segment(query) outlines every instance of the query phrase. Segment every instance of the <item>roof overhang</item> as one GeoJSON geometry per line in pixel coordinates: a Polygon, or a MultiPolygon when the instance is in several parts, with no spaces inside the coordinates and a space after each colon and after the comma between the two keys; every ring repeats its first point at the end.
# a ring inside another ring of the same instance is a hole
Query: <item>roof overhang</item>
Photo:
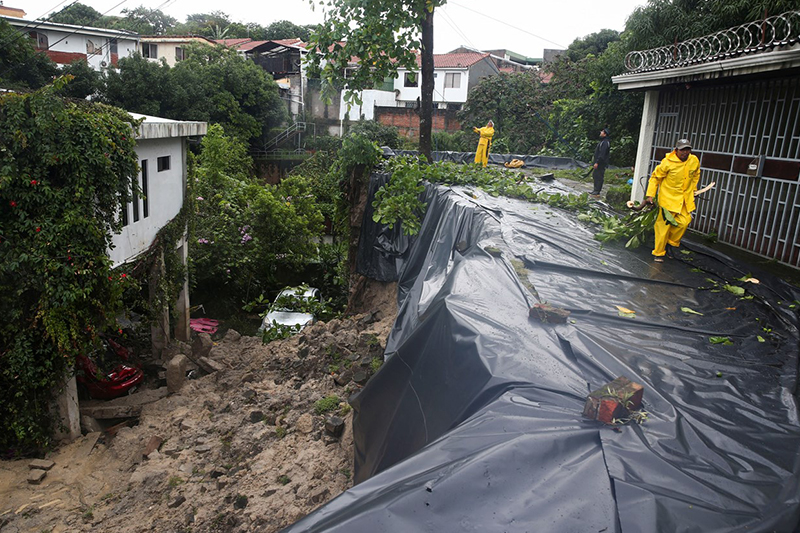
{"type": "Polygon", "coordinates": [[[139,128],[139,134],[135,137],[139,140],[144,140],[168,138],[198,136],[207,134],[208,125],[206,122],[188,121],[179,121],[134,113],[129,113],[134,119],[144,119],[139,128]]]}
{"type": "Polygon", "coordinates": [[[727,78],[749,75],[764,74],[783,70],[800,68],[800,43],[788,47],[726,59],[680,67],[636,73],[624,74],[612,77],[612,81],[621,90],[651,89],[661,86],[727,78]]]}
{"type": "Polygon", "coordinates": [[[43,30],[59,31],[69,33],[76,33],[80,35],[86,35],[122,39],[139,40],[139,34],[134,32],[88,27],[66,24],[55,23],[39,20],[28,20],[19,18],[0,16],[0,18],[4,19],[14,27],[30,31],[43,30]]]}

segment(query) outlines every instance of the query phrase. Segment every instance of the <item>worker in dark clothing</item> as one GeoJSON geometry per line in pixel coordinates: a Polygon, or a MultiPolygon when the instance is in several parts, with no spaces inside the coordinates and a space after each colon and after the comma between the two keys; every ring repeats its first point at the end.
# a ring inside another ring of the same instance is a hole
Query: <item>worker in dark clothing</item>
{"type": "Polygon", "coordinates": [[[595,150],[593,166],[593,189],[592,196],[599,196],[604,182],[604,177],[605,171],[609,163],[610,153],[609,130],[607,127],[600,131],[600,140],[595,150]]]}

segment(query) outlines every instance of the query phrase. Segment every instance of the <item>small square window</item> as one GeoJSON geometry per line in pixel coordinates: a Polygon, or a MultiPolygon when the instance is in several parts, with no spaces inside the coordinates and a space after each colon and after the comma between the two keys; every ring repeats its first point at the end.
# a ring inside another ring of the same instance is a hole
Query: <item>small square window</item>
{"type": "Polygon", "coordinates": [[[176,47],[175,50],[175,60],[178,61],[183,61],[185,58],[185,51],[183,47],[176,47]]]}
{"type": "Polygon", "coordinates": [[[417,87],[418,85],[417,77],[416,73],[410,72],[409,72],[405,74],[404,85],[406,87],[417,87]]]}
{"type": "Polygon", "coordinates": [[[170,156],[161,156],[163,157],[158,157],[157,162],[157,171],[159,172],[171,169],[170,168],[170,156]]]}

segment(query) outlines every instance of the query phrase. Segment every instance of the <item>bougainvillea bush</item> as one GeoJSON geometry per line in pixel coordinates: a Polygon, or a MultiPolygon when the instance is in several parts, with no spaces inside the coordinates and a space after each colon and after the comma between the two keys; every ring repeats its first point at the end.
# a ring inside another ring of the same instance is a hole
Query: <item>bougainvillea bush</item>
{"type": "Polygon", "coordinates": [[[111,270],[107,252],[113,232],[120,229],[119,215],[122,203],[130,201],[132,184],[138,171],[134,136],[135,121],[123,111],[108,106],[64,101],[53,94],[69,80],[61,77],[51,86],[30,94],[3,94],[0,98],[0,317],[0,450],[26,454],[49,446],[54,424],[50,409],[54,396],[72,370],[76,354],[92,350],[98,344],[98,335],[113,324],[126,278],[111,270]]]}

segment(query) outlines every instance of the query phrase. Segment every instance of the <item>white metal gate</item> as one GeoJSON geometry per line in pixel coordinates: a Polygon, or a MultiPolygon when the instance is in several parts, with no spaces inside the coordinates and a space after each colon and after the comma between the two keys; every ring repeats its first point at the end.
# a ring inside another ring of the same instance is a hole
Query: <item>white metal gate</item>
{"type": "Polygon", "coordinates": [[[797,187],[800,176],[800,78],[795,77],[706,87],[682,86],[661,91],[651,163],[651,171],[667,152],[671,151],[677,139],[686,137],[692,140],[694,152],[701,160],[701,185],[716,181],[717,187],[699,199],[691,228],[705,234],[716,234],[718,240],[795,267],[800,267],[800,245],[798,241],[800,222],[800,192],[797,187]],[[753,163],[758,169],[755,176],[748,174],[748,168],[753,163]]]}

